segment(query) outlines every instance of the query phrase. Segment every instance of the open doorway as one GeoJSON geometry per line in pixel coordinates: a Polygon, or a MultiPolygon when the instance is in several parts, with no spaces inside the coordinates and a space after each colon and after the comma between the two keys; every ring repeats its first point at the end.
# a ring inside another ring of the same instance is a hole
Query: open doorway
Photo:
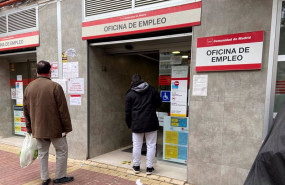
{"type": "MultiPolygon", "coordinates": [[[[126,93],[130,87],[131,76],[136,73],[140,74],[144,80],[160,92],[167,92],[171,91],[171,81],[170,79],[172,66],[182,66],[186,67],[188,72],[190,61],[191,36],[187,36],[176,38],[166,38],[159,40],[124,42],[112,44],[96,44],[90,47],[89,54],[89,136],[89,156],[90,160],[101,162],[118,166],[131,167],[130,161],[132,160],[132,149],[131,132],[127,127],[125,121],[125,97],[126,93]]],[[[185,162],[184,164],[176,161],[169,162],[165,157],[164,138],[164,128],[162,124],[158,132],[156,160],[155,164],[156,172],[161,175],[186,180],[186,172],[187,151],[184,151],[186,154],[180,156],[185,162]]],[[[163,112],[169,116],[170,112],[170,98],[168,94],[169,101],[165,101],[157,112],[163,112]]],[[[141,166],[144,170],[146,149],[143,146],[142,153],[143,154],[141,166]]],[[[177,153],[177,159],[179,154],[177,153]]]]}
{"type": "Polygon", "coordinates": [[[3,81],[5,80],[5,84],[9,81],[8,87],[4,89],[9,96],[5,97],[8,100],[2,102],[5,109],[10,111],[7,111],[7,119],[1,122],[1,127],[0,142],[18,146],[21,146],[24,136],[26,132],[26,127],[25,120],[23,114],[23,108],[22,103],[23,97],[23,93],[26,87],[30,82],[36,78],[36,50],[29,51],[22,51],[18,52],[2,53],[0,56],[0,61],[8,66],[4,69],[6,74],[5,79],[0,79],[3,81]]]}

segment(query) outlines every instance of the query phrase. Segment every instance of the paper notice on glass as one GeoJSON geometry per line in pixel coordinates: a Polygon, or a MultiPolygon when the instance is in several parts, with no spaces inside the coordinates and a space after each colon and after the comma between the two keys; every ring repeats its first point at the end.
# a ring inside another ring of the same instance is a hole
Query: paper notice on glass
{"type": "Polygon", "coordinates": [[[172,99],[171,102],[187,102],[187,91],[172,91],[171,94],[172,99]]]}
{"type": "Polygon", "coordinates": [[[77,78],[79,75],[79,71],[78,62],[65,62],[67,63],[63,63],[63,77],[64,79],[77,78]]]}
{"type": "Polygon", "coordinates": [[[16,99],[16,89],[15,88],[11,88],[11,99],[16,99]]]}
{"type": "Polygon", "coordinates": [[[181,64],[182,62],[182,56],[171,56],[170,60],[172,61],[170,63],[173,65],[177,64],[181,64]]]}
{"type": "Polygon", "coordinates": [[[188,93],[187,84],[188,86],[187,82],[188,82],[187,78],[183,78],[186,80],[171,80],[171,100],[170,115],[173,116],[182,117],[186,117],[187,113],[187,91],[188,93]]]}
{"type": "Polygon", "coordinates": [[[186,117],[187,113],[187,102],[171,102],[171,116],[184,117],[186,117]]]}
{"type": "Polygon", "coordinates": [[[61,85],[61,86],[63,89],[64,93],[66,93],[66,79],[52,79],[52,81],[56,82],[61,85]]]}
{"type": "Polygon", "coordinates": [[[22,81],[22,75],[17,75],[17,81],[22,81]]]}
{"type": "Polygon", "coordinates": [[[159,124],[160,126],[164,126],[164,116],[168,116],[168,113],[166,112],[157,112],[158,120],[159,120],[159,124]]]}
{"type": "Polygon", "coordinates": [[[193,85],[192,96],[207,96],[208,79],[208,75],[194,75],[193,78],[193,85]]]}
{"type": "Polygon", "coordinates": [[[24,105],[23,104],[23,82],[16,82],[15,86],[16,88],[16,104],[20,106],[24,105]]]}
{"type": "Polygon", "coordinates": [[[57,62],[53,62],[49,64],[51,64],[51,78],[55,78],[59,76],[58,63],[57,62]]]}
{"type": "Polygon", "coordinates": [[[23,106],[23,98],[17,98],[16,101],[16,105],[19,106],[23,106]]]}
{"type": "Polygon", "coordinates": [[[81,106],[81,95],[70,95],[70,105],[81,106]]]}
{"type": "Polygon", "coordinates": [[[84,78],[71,78],[73,79],[69,79],[68,84],[68,93],[71,94],[84,94],[84,78]]]}
{"type": "Polygon", "coordinates": [[[186,66],[172,66],[171,78],[187,78],[188,76],[188,68],[190,67],[186,66]]]}

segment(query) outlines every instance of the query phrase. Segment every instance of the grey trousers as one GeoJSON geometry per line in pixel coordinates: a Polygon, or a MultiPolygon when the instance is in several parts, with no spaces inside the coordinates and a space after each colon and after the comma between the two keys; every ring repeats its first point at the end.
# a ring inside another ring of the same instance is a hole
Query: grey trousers
{"type": "Polygon", "coordinates": [[[38,155],[39,162],[40,166],[41,179],[44,180],[50,179],[49,178],[48,164],[49,150],[50,144],[52,143],[56,150],[56,166],[55,179],[58,179],[66,176],[67,165],[68,153],[68,147],[66,139],[66,137],[61,137],[63,138],[43,139],[37,139],[38,155]]]}

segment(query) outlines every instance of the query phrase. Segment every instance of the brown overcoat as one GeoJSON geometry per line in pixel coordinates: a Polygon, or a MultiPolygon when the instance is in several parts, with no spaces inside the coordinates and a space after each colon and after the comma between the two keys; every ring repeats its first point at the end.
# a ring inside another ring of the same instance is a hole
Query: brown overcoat
{"type": "Polygon", "coordinates": [[[28,133],[32,133],[34,138],[57,138],[62,137],[62,132],[68,132],[72,131],[71,121],[65,96],[62,87],[57,83],[52,81],[47,77],[43,76],[39,76],[36,80],[32,81],[26,88],[24,94],[24,99],[23,104],[25,120],[28,133]]]}

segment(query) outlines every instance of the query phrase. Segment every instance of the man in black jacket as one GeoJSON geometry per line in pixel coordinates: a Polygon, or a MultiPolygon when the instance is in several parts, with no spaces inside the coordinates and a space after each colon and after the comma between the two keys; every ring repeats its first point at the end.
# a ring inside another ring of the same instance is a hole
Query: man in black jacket
{"type": "Polygon", "coordinates": [[[132,76],[132,80],[131,87],[126,96],[125,113],[126,111],[126,121],[128,128],[132,129],[133,151],[133,169],[136,173],[140,173],[141,151],[143,142],[143,138],[145,135],[147,148],[146,172],[148,175],[153,173],[154,170],[153,165],[156,149],[157,131],[159,128],[159,124],[158,119],[156,113],[156,109],[160,106],[162,102],[159,93],[151,86],[146,82],[142,81],[141,76],[137,74],[132,76]]]}

